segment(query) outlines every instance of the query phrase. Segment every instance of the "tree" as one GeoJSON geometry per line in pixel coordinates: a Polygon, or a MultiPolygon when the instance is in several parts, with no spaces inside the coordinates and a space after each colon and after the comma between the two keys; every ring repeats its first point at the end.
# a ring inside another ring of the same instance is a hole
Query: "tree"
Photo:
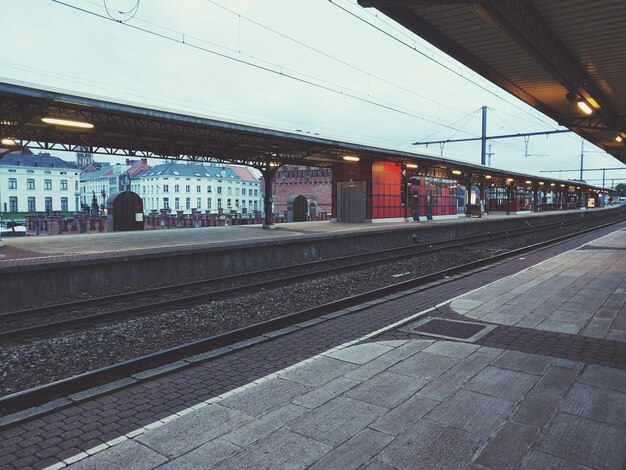
{"type": "Polygon", "coordinates": [[[615,192],[616,190],[616,195],[622,197],[626,196],[626,183],[618,183],[614,188],[615,192]]]}

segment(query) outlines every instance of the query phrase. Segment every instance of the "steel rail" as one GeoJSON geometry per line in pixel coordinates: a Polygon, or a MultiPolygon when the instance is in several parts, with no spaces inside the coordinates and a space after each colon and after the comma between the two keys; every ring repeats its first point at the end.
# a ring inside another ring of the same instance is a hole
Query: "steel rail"
{"type": "MultiPolygon", "coordinates": [[[[425,290],[434,286],[451,282],[474,273],[480,269],[485,269],[498,262],[532,251],[545,249],[623,221],[622,219],[516,249],[477,260],[416,278],[341,299],[202,339],[169,348],[107,366],[54,382],[18,392],[0,398],[0,411],[12,413],[105,383],[123,378],[147,369],[160,366],[194,355],[241,341],[297,323],[393,294],[421,287],[425,290]]],[[[181,368],[191,367],[196,363],[189,363],[181,368]]],[[[75,403],[70,401],[67,406],[75,403]]],[[[127,386],[138,384],[134,382],[127,386]]],[[[408,295],[415,293],[411,291],[408,295]]]]}
{"type": "MultiPolygon", "coordinates": [[[[170,308],[182,308],[202,302],[214,301],[242,293],[280,285],[289,282],[299,281],[321,275],[326,276],[344,271],[362,268],[375,263],[387,262],[414,256],[430,254],[437,252],[517,235],[525,235],[576,224],[576,221],[567,223],[553,223],[535,227],[528,227],[485,234],[479,234],[451,241],[445,240],[382,250],[375,252],[363,253],[298,265],[275,268],[222,278],[178,284],[178,289],[192,287],[213,282],[225,282],[237,280],[252,275],[266,275],[288,271],[282,277],[268,279],[222,289],[163,300],[139,302],[136,295],[130,296],[137,305],[104,312],[8,330],[0,332],[0,341],[13,340],[20,337],[54,333],[61,329],[93,324],[99,322],[146,314],[150,314],[170,308]],[[324,267],[312,271],[293,273],[295,269],[300,271],[304,268],[319,265],[332,265],[349,260],[366,258],[367,259],[337,266],[324,267]]],[[[4,323],[29,319],[44,315],[45,307],[30,310],[24,310],[0,315],[0,321],[4,323]]],[[[95,299],[113,303],[130,297],[123,293],[121,298],[117,295],[95,299]]],[[[155,291],[168,292],[172,287],[142,291],[153,296],[155,291]]],[[[585,220],[592,223],[598,219],[606,219],[605,216],[585,220]]],[[[79,306],[87,305],[94,307],[86,301],[78,301],[79,306]]],[[[57,306],[71,305],[73,309],[79,308],[74,302],[57,306]]]]}

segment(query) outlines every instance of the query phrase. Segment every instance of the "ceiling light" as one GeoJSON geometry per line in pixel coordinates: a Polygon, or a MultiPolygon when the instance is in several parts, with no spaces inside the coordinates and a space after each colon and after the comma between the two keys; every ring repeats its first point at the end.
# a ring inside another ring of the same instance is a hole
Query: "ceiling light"
{"type": "Polygon", "coordinates": [[[565,184],[560,184],[560,187],[565,187],[565,184]]]}
{"type": "Polygon", "coordinates": [[[94,125],[90,123],[82,121],[78,121],[60,118],[49,117],[41,118],[41,121],[47,124],[78,128],[83,129],[93,129],[94,125]]]}
{"type": "Polygon", "coordinates": [[[539,185],[544,185],[544,182],[539,182],[539,185]]]}
{"type": "Polygon", "coordinates": [[[406,168],[415,169],[419,168],[418,167],[418,165],[416,164],[407,163],[406,166],[406,168]]]}
{"type": "Polygon", "coordinates": [[[506,178],[506,181],[510,183],[511,182],[513,181],[513,178],[506,178]]]}
{"type": "Polygon", "coordinates": [[[552,187],[555,186],[555,183],[550,183],[550,187],[551,185],[552,187]]]}
{"type": "Polygon", "coordinates": [[[619,133],[615,138],[615,140],[619,143],[621,143],[623,140],[622,136],[619,133]]]}
{"type": "Polygon", "coordinates": [[[485,175],[486,180],[487,179],[491,179],[493,177],[490,175],[485,175]]]}
{"type": "Polygon", "coordinates": [[[579,99],[577,103],[578,106],[584,113],[589,115],[592,114],[593,110],[591,108],[586,102],[581,99],[579,99]]]}
{"type": "Polygon", "coordinates": [[[348,155],[341,157],[344,159],[342,160],[356,162],[360,161],[360,158],[356,156],[349,156],[348,155]]]}
{"type": "Polygon", "coordinates": [[[532,181],[530,180],[526,180],[525,183],[528,184],[532,184],[532,181]]]}
{"type": "Polygon", "coordinates": [[[1,143],[5,146],[16,146],[17,144],[15,140],[11,138],[2,138],[1,143]]]}
{"type": "Polygon", "coordinates": [[[457,170],[452,170],[452,174],[459,175],[461,174],[461,171],[457,170]]]}

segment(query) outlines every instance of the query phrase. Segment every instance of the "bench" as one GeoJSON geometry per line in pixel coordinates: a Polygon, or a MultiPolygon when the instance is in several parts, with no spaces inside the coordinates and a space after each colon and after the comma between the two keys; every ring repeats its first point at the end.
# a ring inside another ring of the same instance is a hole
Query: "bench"
{"type": "Polygon", "coordinates": [[[470,217],[474,215],[478,217],[482,217],[482,212],[479,204],[467,204],[466,207],[466,217],[470,217]]]}

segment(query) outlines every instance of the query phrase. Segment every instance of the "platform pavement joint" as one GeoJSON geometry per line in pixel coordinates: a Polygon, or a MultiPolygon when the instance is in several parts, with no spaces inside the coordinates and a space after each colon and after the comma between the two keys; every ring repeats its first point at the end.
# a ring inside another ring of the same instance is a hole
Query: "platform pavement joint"
{"type": "MultiPolygon", "coordinates": [[[[359,313],[357,322],[355,315],[347,315],[251,347],[180,372],[158,378],[152,381],[131,387],[26,423],[1,433],[3,450],[1,462],[11,468],[41,467],[59,463],[88,451],[101,450],[104,443],[127,437],[158,420],[166,420],[174,413],[181,413],[190,408],[280,370],[399,320],[416,311],[424,310],[450,297],[484,285],[518,271],[558,252],[555,248],[497,265],[491,269],[438,286],[425,293],[404,297],[391,304],[379,304],[359,313]]],[[[560,366],[573,366],[573,361],[563,361],[560,366]]],[[[485,347],[484,351],[496,351],[485,347]]]]}

